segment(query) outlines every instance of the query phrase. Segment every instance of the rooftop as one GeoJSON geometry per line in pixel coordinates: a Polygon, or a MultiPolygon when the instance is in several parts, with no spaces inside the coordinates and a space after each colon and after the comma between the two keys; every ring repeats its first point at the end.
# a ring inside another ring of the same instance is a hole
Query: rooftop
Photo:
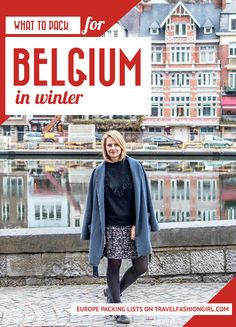
{"type": "MultiPolygon", "coordinates": [[[[215,4],[201,3],[194,4],[180,3],[188,11],[195,21],[198,26],[199,22],[200,28],[197,27],[197,39],[218,39],[216,34],[220,29],[220,24],[219,26],[221,9],[219,8],[215,8],[215,4]],[[209,35],[204,33],[204,28],[206,23],[210,23],[213,28],[213,33],[209,35]]],[[[143,11],[141,18],[140,32],[140,36],[150,36],[149,27],[155,22],[161,26],[166,18],[177,5],[177,4],[156,3],[152,5],[152,10],[143,11]]],[[[164,40],[165,36],[164,29],[166,28],[164,27],[160,29],[159,34],[153,37],[154,40],[164,40]]]]}

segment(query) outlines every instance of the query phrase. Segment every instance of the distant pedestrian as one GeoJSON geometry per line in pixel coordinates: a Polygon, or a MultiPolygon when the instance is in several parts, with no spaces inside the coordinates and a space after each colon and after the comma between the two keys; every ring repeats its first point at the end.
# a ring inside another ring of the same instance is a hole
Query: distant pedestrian
{"type": "MultiPolygon", "coordinates": [[[[90,180],[82,230],[82,239],[86,240],[90,240],[89,255],[89,263],[97,267],[101,259],[104,255],[108,258],[107,273],[107,282],[108,288],[104,290],[104,294],[107,298],[107,302],[112,303],[121,303],[120,297],[123,291],[136,281],[138,277],[147,271],[148,267],[148,258],[152,251],[150,237],[150,231],[158,231],[158,224],[154,214],[146,173],[140,163],[126,154],[126,145],[122,135],[117,131],[113,130],[106,133],[103,137],[102,144],[104,161],[98,167],[94,169],[90,180]],[[132,266],[128,269],[120,281],[120,268],[122,259],[132,259],[132,266]]],[[[120,315],[116,317],[118,323],[129,324],[131,320],[125,315],[120,315]]]]}

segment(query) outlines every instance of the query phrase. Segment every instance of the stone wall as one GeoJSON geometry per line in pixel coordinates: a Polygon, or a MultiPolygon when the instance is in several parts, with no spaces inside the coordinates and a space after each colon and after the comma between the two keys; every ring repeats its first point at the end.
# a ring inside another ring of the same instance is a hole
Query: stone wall
{"type": "MultiPolygon", "coordinates": [[[[17,285],[65,284],[94,283],[104,283],[106,274],[106,258],[102,259],[98,268],[99,278],[93,277],[93,268],[87,263],[88,253],[88,242],[81,241],[76,228],[54,228],[52,229],[37,229],[1,230],[0,235],[0,286],[17,285]]],[[[236,226],[231,225],[215,226],[196,226],[190,227],[184,228],[164,228],[158,233],[152,235],[153,252],[148,273],[138,281],[143,282],[149,281],[158,282],[183,282],[187,281],[198,282],[202,281],[209,282],[220,281],[224,282],[236,276],[236,226]]],[[[131,264],[125,259],[122,265],[122,272],[131,264]]]]}

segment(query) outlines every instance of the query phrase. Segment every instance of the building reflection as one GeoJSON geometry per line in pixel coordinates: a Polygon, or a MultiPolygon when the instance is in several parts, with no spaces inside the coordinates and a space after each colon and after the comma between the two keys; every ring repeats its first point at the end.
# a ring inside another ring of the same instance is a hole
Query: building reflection
{"type": "Polygon", "coordinates": [[[155,210],[156,216],[159,222],[173,222],[196,221],[204,221],[220,219],[219,184],[219,173],[215,172],[207,173],[209,172],[202,172],[201,174],[197,174],[186,172],[161,172],[158,171],[154,172],[148,172],[148,178],[150,182],[152,198],[155,210]]]}
{"type": "Polygon", "coordinates": [[[24,162],[19,162],[17,168],[13,165],[11,161],[2,160],[4,161],[0,161],[0,228],[15,228],[20,227],[24,228],[28,226],[27,203],[27,173],[24,162]]]}
{"type": "Polygon", "coordinates": [[[228,174],[222,175],[220,176],[220,180],[222,187],[221,202],[222,200],[222,215],[223,219],[234,220],[236,220],[236,174],[228,174]]]}
{"type": "MultiPolygon", "coordinates": [[[[62,160],[49,161],[43,160],[38,161],[32,160],[26,161],[0,161],[0,228],[13,228],[64,227],[76,227],[80,233],[81,228],[89,181],[92,171],[100,162],[91,160],[66,161],[62,160]]],[[[160,223],[165,222],[211,221],[218,220],[236,220],[236,162],[202,161],[153,161],[142,161],[149,180],[156,217],[160,223]]]]}
{"type": "Polygon", "coordinates": [[[81,231],[81,222],[87,193],[88,183],[94,163],[80,164],[75,161],[66,162],[64,161],[59,161],[51,162],[41,161],[36,163],[35,167],[31,167],[29,171],[29,193],[28,197],[29,215],[30,218],[28,227],[77,227],[79,232],[81,231]]]}

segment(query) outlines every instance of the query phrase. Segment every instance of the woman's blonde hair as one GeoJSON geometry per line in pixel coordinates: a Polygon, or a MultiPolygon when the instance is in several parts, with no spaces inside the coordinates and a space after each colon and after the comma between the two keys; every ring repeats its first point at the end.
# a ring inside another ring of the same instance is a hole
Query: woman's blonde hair
{"type": "Polygon", "coordinates": [[[102,147],[103,157],[105,161],[112,162],[112,161],[107,153],[106,148],[106,141],[108,137],[110,137],[120,146],[121,150],[120,161],[124,159],[126,155],[127,151],[126,150],[126,146],[125,141],[122,135],[116,130],[111,130],[107,132],[106,132],[103,137],[102,140],[102,147]]]}

